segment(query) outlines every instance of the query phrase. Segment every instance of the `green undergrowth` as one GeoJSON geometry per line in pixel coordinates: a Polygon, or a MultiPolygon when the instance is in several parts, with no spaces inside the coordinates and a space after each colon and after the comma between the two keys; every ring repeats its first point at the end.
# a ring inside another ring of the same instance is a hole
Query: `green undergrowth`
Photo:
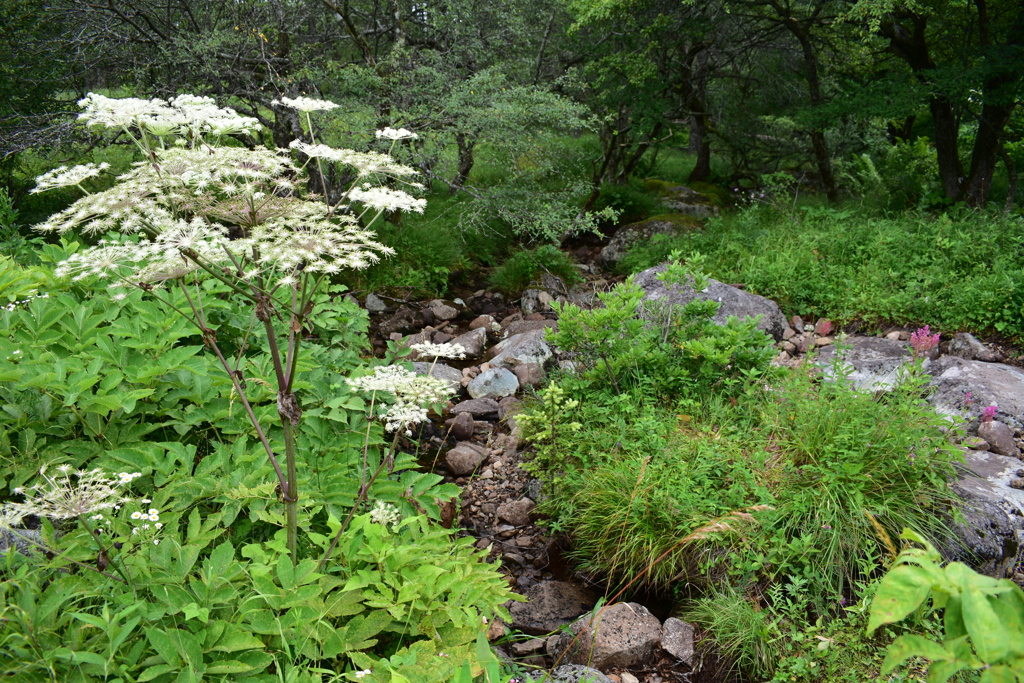
{"type": "MultiPolygon", "coordinates": [[[[953,497],[945,483],[958,456],[940,429],[943,423],[923,400],[921,380],[911,372],[900,389],[881,397],[856,391],[838,364],[831,367],[836,380],[827,382],[813,369],[788,370],[770,367],[771,341],[751,324],[732,319],[722,328],[708,323],[718,304],[698,301],[671,310],[643,305],[629,281],[603,297],[606,307],[589,311],[561,306],[560,328],[551,341],[573,354],[577,372],[557,377],[519,417],[525,435],[534,442],[535,453],[527,467],[545,482],[542,508],[552,528],[571,535],[574,560],[582,571],[609,580],[613,587],[647,585],[674,590],[695,619],[732,647],[724,648],[754,680],[770,680],[777,670],[788,672],[781,680],[869,680],[861,667],[855,671],[864,678],[819,678],[802,642],[806,638],[838,639],[858,630],[844,621],[850,606],[867,597],[883,565],[898,552],[900,532],[907,527],[933,539],[946,541],[953,497]]],[[[701,290],[700,259],[670,267],[666,279],[691,278],[701,290]]],[[[839,671],[846,667],[840,657],[829,664],[839,671]]],[[[878,646],[864,642],[865,652],[878,646]]]]}
{"type": "Polygon", "coordinates": [[[794,209],[758,205],[708,221],[704,230],[674,237],[657,236],[649,243],[636,246],[619,264],[623,272],[636,272],[664,261],[673,250],[705,253],[709,275],[723,281],[744,283],[747,290],[776,300],[785,311],[807,316],[823,316],[842,321],[861,319],[870,323],[929,324],[943,331],[997,332],[1020,340],[1024,335],[1024,245],[1019,238],[1024,226],[1021,217],[957,210],[938,215],[915,211],[884,216],[853,205],[840,208],[805,206],[794,209]]]}

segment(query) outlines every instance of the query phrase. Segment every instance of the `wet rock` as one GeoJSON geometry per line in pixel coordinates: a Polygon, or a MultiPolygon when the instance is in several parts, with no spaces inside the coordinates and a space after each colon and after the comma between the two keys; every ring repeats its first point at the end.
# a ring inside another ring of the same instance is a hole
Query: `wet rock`
{"type": "MultiPolygon", "coordinates": [[[[905,366],[912,361],[912,356],[905,343],[875,337],[855,336],[847,339],[845,343],[849,348],[843,351],[842,364],[849,373],[848,377],[855,388],[866,391],[882,391],[892,389],[901,381],[905,366]]],[[[816,363],[823,368],[823,373],[826,378],[833,377],[833,363],[836,351],[834,346],[821,351],[816,363]]]]}
{"type": "Polygon", "coordinates": [[[514,526],[527,526],[530,522],[530,513],[534,510],[536,506],[534,502],[528,498],[524,498],[519,500],[509,501],[501,504],[497,509],[497,515],[499,519],[508,523],[514,526]]]}
{"type": "Polygon", "coordinates": [[[452,408],[452,412],[456,414],[464,412],[468,412],[476,419],[489,420],[498,419],[499,415],[499,406],[498,402],[490,398],[480,398],[463,401],[457,404],[452,408]]]}
{"type": "Polygon", "coordinates": [[[502,367],[492,367],[482,372],[467,385],[467,390],[472,398],[501,398],[514,395],[519,388],[519,382],[515,374],[502,367]]]}
{"type": "Polygon", "coordinates": [[[387,335],[394,333],[405,333],[410,332],[423,326],[423,316],[419,313],[409,308],[408,306],[402,305],[391,318],[381,323],[379,329],[382,334],[387,335]]]}
{"type": "Polygon", "coordinates": [[[472,359],[479,358],[483,352],[487,339],[487,329],[479,327],[457,337],[450,342],[453,344],[457,344],[465,350],[466,358],[472,359]]]}
{"type": "Polygon", "coordinates": [[[521,387],[537,387],[544,383],[545,373],[543,367],[536,363],[527,363],[515,366],[514,373],[521,387]]]}
{"type": "Polygon", "coordinates": [[[1020,540],[1024,533],[1024,491],[1015,490],[1009,485],[1017,470],[1024,467],[1024,461],[987,452],[967,450],[964,455],[965,459],[960,478],[952,486],[961,498],[960,510],[963,518],[962,522],[952,522],[950,526],[958,539],[945,547],[945,553],[950,559],[964,561],[986,575],[1001,578],[1014,568],[1020,546],[1020,540]]]}
{"type": "Polygon", "coordinates": [[[503,365],[513,367],[520,364],[529,363],[536,363],[543,365],[553,357],[552,351],[544,339],[544,329],[538,329],[511,336],[493,347],[486,354],[491,364],[496,366],[503,365]]]}
{"type": "Polygon", "coordinates": [[[451,427],[451,433],[452,437],[459,441],[465,441],[469,439],[473,436],[475,424],[473,417],[469,412],[461,412],[453,420],[451,427]]]}
{"type": "Polygon", "coordinates": [[[435,299],[428,303],[427,308],[438,321],[451,320],[459,316],[459,310],[440,299],[435,299]]]}
{"type": "Polygon", "coordinates": [[[565,662],[588,665],[600,669],[612,667],[628,667],[638,664],[647,664],[651,659],[655,648],[661,637],[661,623],[647,608],[637,603],[619,603],[598,610],[596,615],[586,615],[572,624],[569,632],[563,634],[558,644],[558,650],[565,653],[565,662]]]}
{"type": "Polygon", "coordinates": [[[372,314],[376,314],[383,313],[387,308],[386,303],[377,294],[371,292],[367,296],[364,304],[367,311],[372,314]]]}
{"type": "Polygon", "coordinates": [[[692,667],[694,654],[694,629],[692,625],[670,616],[662,626],[660,645],[662,649],[687,665],[692,667]]]}
{"type": "Polygon", "coordinates": [[[968,333],[957,333],[949,343],[948,348],[948,354],[968,360],[978,360],[984,362],[996,362],[1002,359],[1001,355],[991,350],[975,337],[968,333]]]}
{"type": "Polygon", "coordinates": [[[978,427],[978,436],[989,444],[989,450],[1000,455],[1018,457],[1020,452],[1015,443],[1013,431],[1005,424],[999,421],[994,420],[980,423],[978,427]]]}
{"type": "Polygon", "coordinates": [[[455,476],[463,476],[471,474],[483,461],[486,456],[486,451],[481,447],[475,444],[468,442],[461,442],[447,453],[445,458],[449,471],[455,476]]]}
{"type": "Polygon", "coordinates": [[[593,607],[597,597],[589,591],[575,584],[559,581],[542,581],[525,590],[524,595],[528,601],[523,603],[513,603],[509,610],[512,617],[512,628],[531,635],[546,635],[570,623],[593,607]]]}
{"type": "Polygon", "coordinates": [[[427,375],[447,381],[453,394],[458,392],[461,386],[460,382],[463,376],[461,371],[442,363],[434,363],[422,361],[413,362],[413,371],[419,375],[427,375]]]}
{"type": "Polygon", "coordinates": [[[999,406],[998,418],[1017,430],[1024,426],[1020,418],[1024,412],[1024,371],[1008,365],[961,359],[953,356],[943,356],[933,362],[927,370],[932,375],[931,386],[933,390],[927,399],[939,413],[971,420],[978,418],[985,407],[994,403],[999,406]]]}
{"type": "Polygon", "coordinates": [[[730,286],[709,278],[707,288],[701,292],[696,292],[689,285],[674,285],[670,287],[656,277],[667,269],[665,264],[643,271],[634,276],[634,282],[644,290],[644,300],[654,302],[664,301],[673,304],[683,305],[694,299],[714,300],[722,304],[712,321],[723,326],[730,315],[742,319],[760,316],[757,326],[776,340],[780,340],[786,325],[786,321],[777,304],[771,300],[730,286]]]}

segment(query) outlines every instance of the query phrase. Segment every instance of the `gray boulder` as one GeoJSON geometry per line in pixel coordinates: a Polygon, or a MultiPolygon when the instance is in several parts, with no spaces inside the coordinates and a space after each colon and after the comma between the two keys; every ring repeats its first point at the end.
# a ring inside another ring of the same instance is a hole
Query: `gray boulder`
{"type": "Polygon", "coordinates": [[[524,596],[528,601],[513,603],[509,610],[512,617],[512,628],[531,635],[545,635],[557,630],[570,623],[592,608],[598,597],[591,592],[575,584],[561,581],[542,581],[526,589],[524,596]]]}
{"type": "Polygon", "coordinates": [[[467,387],[468,392],[472,398],[501,398],[514,395],[519,388],[519,382],[515,374],[503,367],[492,367],[482,372],[470,381],[467,387]]]}
{"type": "Polygon", "coordinates": [[[1024,373],[1021,369],[1002,364],[967,360],[951,356],[943,356],[932,363],[928,369],[933,390],[928,400],[940,414],[972,421],[979,417],[984,408],[994,403],[998,405],[997,419],[1016,429],[1024,428],[1024,373]]]}
{"type": "Polygon", "coordinates": [[[0,555],[4,554],[7,550],[13,547],[17,552],[23,555],[29,555],[40,550],[38,544],[42,544],[42,537],[39,530],[27,529],[17,529],[13,531],[8,529],[0,529],[0,555]]]}
{"type": "Polygon", "coordinates": [[[490,398],[480,398],[463,401],[455,405],[452,409],[452,413],[456,414],[464,412],[469,412],[475,419],[490,420],[499,419],[499,406],[498,402],[490,398]]]}
{"type": "MultiPolygon", "coordinates": [[[[864,391],[882,391],[892,389],[901,381],[905,368],[913,359],[907,343],[883,338],[862,336],[854,336],[846,339],[844,345],[848,347],[842,354],[841,359],[842,365],[854,387],[864,391]]],[[[817,358],[818,365],[822,367],[825,377],[832,378],[834,371],[833,366],[837,351],[834,346],[827,346],[820,351],[817,358]]]]}
{"type": "Polygon", "coordinates": [[[546,329],[536,329],[511,336],[497,344],[488,351],[487,355],[491,358],[490,362],[492,366],[499,366],[504,365],[510,367],[527,363],[536,363],[543,366],[553,357],[553,353],[544,338],[546,329]]]}
{"type": "Polygon", "coordinates": [[[1013,430],[1002,422],[995,420],[981,422],[978,427],[978,436],[988,444],[988,450],[999,455],[1015,457],[1019,457],[1020,451],[1015,442],[1013,430]]]}
{"type": "Polygon", "coordinates": [[[947,556],[970,564],[986,575],[1001,578],[1012,574],[1024,543],[1024,491],[1009,486],[1017,470],[1024,468],[1024,461],[987,452],[967,450],[960,478],[952,486],[961,497],[960,511],[964,520],[952,525],[959,542],[948,544],[945,549],[947,556]]]}
{"type": "Polygon", "coordinates": [[[1001,355],[991,350],[975,337],[968,333],[957,333],[949,343],[948,348],[948,354],[968,360],[979,360],[985,362],[996,362],[1002,359],[1001,355]]]}
{"type": "Polygon", "coordinates": [[[695,653],[694,628],[691,624],[672,617],[668,617],[662,626],[660,645],[663,650],[689,666],[693,667],[693,658],[695,653]]]}
{"type": "Polygon", "coordinates": [[[444,320],[451,320],[455,318],[459,315],[459,310],[440,299],[436,299],[429,302],[427,306],[428,310],[432,313],[435,319],[439,321],[444,320]]]}
{"type": "Polygon", "coordinates": [[[413,371],[419,375],[429,375],[436,378],[444,380],[448,383],[450,389],[453,394],[458,393],[461,388],[461,380],[463,376],[461,371],[451,367],[442,363],[434,363],[418,361],[413,363],[413,371]]]}
{"type": "Polygon", "coordinates": [[[451,340],[451,344],[461,346],[465,351],[466,357],[470,359],[479,358],[483,351],[487,340],[487,330],[483,327],[478,327],[451,340]]]}
{"type": "Polygon", "coordinates": [[[600,669],[615,667],[625,668],[638,664],[646,664],[652,659],[655,647],[660,642],[662,630],[660,621],[643,606],[637,603],[619,603],[602,608],[595,614],[589,614],[574,622],[567,633],[562,634],[556,650],[565,654],[565,661],[576,664],[583,664],[600,669]]]}
{"type": "Polygon", "coordinates": [[[681,213],[669,214],[626,225],[618,229],[607,245],[600,251],[599,260],[606,266],[612,267],[619,262],[631,248],[639,244],[649,242],[657,235],[675,236],[700,227],[700,222],[681,213]]]}
{"type": "Polygon", "coordinates": [[[383,313],[387,308],[386,303],[377,294],[370,292],[365,299],[365,307],[368,312],[373,313],[383,313]]]}
{"type": "Polygon", "coordinates": [[[447,453],[445,460],[449,470],[454,476],[465,476],[470,474],[483,462],[487,454],[485,448],[469,442],[461,442],[447,453]]]}
{"type": "Polygon", "coordinates": [[[774,301],[730,286],[709,278],[707,288],[701,292],[696,292],[689,285],[677,285],[670,287],[656,277],[667,269],[663,264],[634,275],[634,282],[644,290],[644,300],[654,302],[664,302],[680,305],[684,305],[693,299],[714,300],[721,304],[713,320],[716,324],[724,325],[728,317],[734,316],[740,319],[760,317],[757,326],[777,341],[781,339],[787,323],[778,306],[774,301]]]}

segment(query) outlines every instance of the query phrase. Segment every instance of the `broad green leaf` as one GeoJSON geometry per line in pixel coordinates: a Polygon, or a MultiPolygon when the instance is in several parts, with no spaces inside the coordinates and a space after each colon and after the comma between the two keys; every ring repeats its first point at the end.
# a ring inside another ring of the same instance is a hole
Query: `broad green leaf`
{"type": "Polygon", "coordinates": [[[178,670],[178,667],[165,664],[161,665],[152,666],[146,669],[138,679],[139,683],[144,683],[151,680],[168,673],[172,673],[178,670]]]}
{"type": "Polygon", "coordinates": [[[966,588],[962,595],[963,602],[962,607],[963,618],[973,646],[979,657],[985,662],[992,663],[999,661],[1008,653],[1009,647],[1008,632],[1003,626],[989,603],[989,598],[979,589],[971,585],[966,588]]]}
{"type": "Polygon", "coordinates": [[[908,565],[901,565],[894,568],[883,577],[871,606],[870,616],[867,629],[869,635],[880,626],[884,624],[899,622],[920,606],[930,593],[932,584],[929,572],[919,567],[908,565]]]}
{"type": "Polygon", "coordinates": [[[1018,675],[1009,667],[1000,665],[991,667],[983,672],[978,683],[1018,683],[1018,675]]]}
{"type": "Polygon", "coordinates": [[[254,667],[236,660],[222,660],[209,664],[207,667],[205,673],[210,674],[219,674],[242,673],[251,671],[254,667]]]}
{"type": "Polygon", "coordinates": [[[220,652],[234,652],[242,650],[257,649],[265,647],[263,641],[255,637],[251,633],[241,630],[240,626],[232,624],[227,626],[224,634],[210,650],[220,652]]]}
{"type": "Polygon", "coordinates": [[[164,631],[156,628],[148,628],[146,631],[148,641],[168,665],[172,665],[176,669],[180,667],[182,658],[179,655],[179,651],[174,642],[164,631]]]}
{"type": "Polygon", "coordinates": [[[918,635],[903,635],[894,640],[888,647],[886,656],[882,664],[881,671],[883,675],[887,674],[908,658],[918,656],[934,661],[940,661],[954,658],[953,654],[948,651],[940,644],[918,635]]]}

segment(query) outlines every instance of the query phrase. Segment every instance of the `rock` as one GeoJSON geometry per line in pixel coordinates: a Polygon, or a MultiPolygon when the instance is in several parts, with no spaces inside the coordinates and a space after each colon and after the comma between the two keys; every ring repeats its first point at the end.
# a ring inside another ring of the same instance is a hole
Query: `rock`
{"type": "Polygon", "coordinates": [[[497,416],[499,420],[505,420],[510,417],[515,415],[521,408],[521,401],[513,397],[507,397],[498,402],[498,412],[497,416]]]}
{"type": "Polygon", "coordinates": [[[803,319],[799,316],[792,316],[789,320],[790,325],[797,333],[804,332],[804,323],[803,319]]]}
{"type": "Polygon", "coordinates": [[[530,655],[536,652],[543,650],[545,645],[545,640],[540,638],[533,638],[527,641],[514,643],[512,646],[513,655],[522,656],[530,655]]]}
{"type": "Polygon", "coordinates": [[[988,451],[990,447],[990,443],[979,437],[968,437],[962,441],[962,445],[968,449],[980,451],[988,451]]]}
{"type": "Polygon", "coordinates": [[[527,363],[515,366],[514,373],[521,387],[537,387],[544,383],[545,373],[543,367],[536,363],[527,363]]]}
{"type": "Polygon", "coordinates": [[[30,555],[41,550],[38,546],[32,542],[43,544],[41,532],[37,529],[16,529],[17,535],[9,529],[0,529],[0,555],[5,554],[9,548],[13,547],[17,552],[23,555],[30,555]]]}
{"type": "Polygon", "coordinates": [[[978,427],[978,436],[988,443],[990,451],[1000,455],[1018,457],[1020,452],[1015,443],[1013,431],[1003,422],[994,420],[986,422],[981,422],[978,427]]]}
{"type": "Polygon", "coordinates": [[[558,323],[554,320],[545,319],[543,320],[522,320],[511,322],[505,332],[505,336],[509,337],[527,332],[538,330],[550,329],[557,330],[558,323]]]}
{"type": "Polygon", "coordinates": [[[487,338],[487,329],[479,327],[457,337],[450,342],[453,344],[457,344],[465,349],[466,358],[473,359],[480,357],[486,344],[487,338]]]}
{"type": "MultiPolygon", "coordinates": [[[[842,362],[854,387],[866,391],[890,390],[900,382],[904,366],[911,362],[912,356],[905,343],[875,337],[855,336],[847,339],[845,343],[849,348],[843,352],[842,362]]],[[[834,347],[827,347],[818,354],[817,364],[823,368],[823,373],[826,378],[833,378],[833,363],[836,351],[834,347]]]]}
{"type": "Polygon", "coordinates": [[[373,314],[383,313],[387,308],[386,303],[377,294],[370,292],[365,299],[365,307],[367,311],[373,314]]]}
{"type": "Polygon", "coordinates": [[[784,330],[781,338],[785,341],[789,340],[797,334],[795,330],[788,326],[784,330]]]}
{"type": "Polygon", "coordinates": [[[490,332],[493,328],[493,326],[497,324],[493,316],[486,314],[482,314],[472,320],[469,325],[469,330],[483,329],[487,332],[490,332]]]}
{"type": "Polygon", "coordinates": [[[511,336],[493,347],[486,354],[492,365],[497,366],[503,365],[513,367],[520,364],[529,363],[537,363],[543,366],[547,361],[553,357],[552,351],[544,339],[544,329],[538,329],[511,336]]]}
{"type": "Polygon", "coordinates": [[[452,408],[452,412],[456,414],[464,412],[468,412],[476,419],[490,420],[499,418],[499,404],[494,399],[488,398],[480,398],[460,402],[452,408]]]}
{"type": "Polygon", "coordinates": [[[1016,430],[1024,426],[1020,418],[1024,412],[1024,371],[1008,365],[961,359],[953,356],[944,356],[931,363],[928,370],[932,376],[931,385],[933,390],[927,399],[939,413],[970,421],[979,417],[986,406],[996,403],[999,407],[998,418],[1016,430]]]}
{"type": "Polygon", "coordinates": [[[618,263],[633,246],[642,243],[648,243],[657,235],[664,235],[675,236],[679,234],[692,231],[701,227],[700,222],[682,215],[673,215],[669,214],[622,226],[617,230],[607,246],[602,249],[598,257],[599,261],[605,266],[610,267],[618,263]]]}
{"type": "Polygon", "coordinates": [[[661,648],[685,664],[692,667],[695,650],[694,641],[694,627],[690,624],[670,616],[662,625],[661,638],[661,648]]]}
{"type": "Polygon", "coordinates": [[[558,644],[558,651],[565,653],[565,661],[577,664],[584,664],[600,669],[612,667],[628,667],[638,664],[646,664],[652,659],[654,649],[661,636],[661,622],[643,606],[637,603],[618,603],[598,610],[598,615],[586,615],[572,624],[569,632],[562,635],[558,644]]]}
{"type": "Polygon", "coordinates": [[[553,310],[552,304],[555,300],[548,292],[542,291],[537,297],[537,303],[540,311],[548,311],[553,310]]]}
{"type": "Polygon", "coordinates": [[[1020,477],[1015,477],[1010,480],[1009,485],[1012,489],[1024,490],[1024,478],[1020,477]]]}
{"type": "Polygon", "coordinates": [[[644,290],[644,300],[653,302],[664,301],[673,304],[683,305],[696,298],[718,301],[721,305],[713,320],[717,325],[724,325],[729,315],[742,319],[760,316],[757,326],[778,341],[781,337],[786,326],[786,321],[777,304],[771,300],[736,288],[708,278],[708,287],[702,292],[696,293],[691,287],[684,285],[668,286],[656,277],[667,268],[664,264],[644,271],[634,276],[634,282],[644,290]]]}
{"type": "Polygon", "coordinates": [[[458,441],[467,441],[473,436],[475,425],[473,417],[469,412],[461,412],[453,419],[451,427],[451,435],[458,441]]]}
{"type": "Polygon", "coordinates": [[[515,374],[504,368],[496,368],[492,367],[482,372],[468,384],[467,389],[472,398],[501,398],[514,395],[519,388],[519,382],[515,374]]]}
{"type": "Polygon", "coordinates": [[[512,617],[512,628],[531,635],[545,635],[561,628],[592,608],[596,601],[596,596],[589,591],[573,583],[558,581],[542,581],[524,590],[527,602],[513,603],[509,610],[512,617]]]}
{"type": "Polygon", "coordinates": [[[522,294],[520,298],[520,310],[525,318],[540,309],[538,298],[542,290],[532,289],[526,289],[522,294]]]}
{"type": "Polygon", "coordinates": [[[436,299],[429,302],[427,306],[428,310],[433,314],[436,320],[441,321],[451,320],[459,316],[459,312],[457,309],[440,299],[436,299]]]}
{"type": "Polygon", "coordinates": [[[830,337],[818,337],[815,342],[818,347],[823,347],[832,345],[835,341],[830,337]]]}
{"type": "Polygon", "coordinates": [[[492,642],[505,636],[508,625],[500,619],[495,618],[489,623],[486,637],[489,642],[492,642]]]}
{"type": "Polygon", "coordinates": [[[1001,355],[991,350],[975,337],[968,333],[957,333],[949,343],[948,348],[948,354],[968,360],[979,360],[983,362],[996,362],[1002,359],[1001,355]]]}
{"type": "Polygon", "coordinates": [[[586,666],[572,665],[563,665],[554,669],[548,674],[543,674],[534,680],[538,683],[542,681],[546,683],[613,683],[612,679],[595,669],[586,666]]]}
{"type": "Polygon", "coordinates": [[[453,394],[458,392],[461,385],[462,372],[443,363],[433,363],[421,361],[413,362],[413,371],[419,375],[427,375],[447,381],[453,394]]]}
{"type": "Polygon", "coordinates": [[[952,522],[951,526],[959,541],[945,548],[945,553],[950,559],[963,561],[976,567],[981,573],[998,578],[1004,577],[1014,568],[1024,532],[1024,493],[1009,486],[1018,468],[1024,467],[1024,461],[986,452],[969,450],[965,452],[965,465],[961,466],[962,474],[952,487],[961,497],[960,508],[964,522],[952,522]]]}
{"type": "Polygon", "coordinates": [[[621,683],[640,683],[638,678],[628,672],[623,671],[620,675],[620,679],[621,683]]]}
{"type": "Polygon", "coordinates": [[[665,204],[676,213],[683,216],[701,219],[718,215],[719,211],[718,207],[704,204],[691,204],[682,202],[670,201],[665,204]]]}
{"type": "Polygon", "coordinates": [[[447,453],[445,458],[449,471],[455,476],[463,476],[471,474],[483,461],[486,456],[486,451],[481,447],[475,444],[468,442],[461,442],[447,453]]]}
{"type": "Polygon", "coordinates": [[[387,335],[394,333],[406,333],[418,328],[422,327],[422,315],[414,311],[407,306],[402,305],[391,318],[381,323],[379,329],[382,334],[387,335]]]}
{"type": "Polygon", "coordinates": [[[500,505],[497,510],[497,515],[499,519],[515,526],[527,526],[530,522],[530,513],[534,510],[536,506],[534,502],[528,498],[524,498],[518,500],[508,501],[500,505]]]}
{"type": "Polygon", "coordinates": [[[902,334],[900,331],[892,331],[885,335],[885,339],[893,341],[900,341],[902,334]]]}

